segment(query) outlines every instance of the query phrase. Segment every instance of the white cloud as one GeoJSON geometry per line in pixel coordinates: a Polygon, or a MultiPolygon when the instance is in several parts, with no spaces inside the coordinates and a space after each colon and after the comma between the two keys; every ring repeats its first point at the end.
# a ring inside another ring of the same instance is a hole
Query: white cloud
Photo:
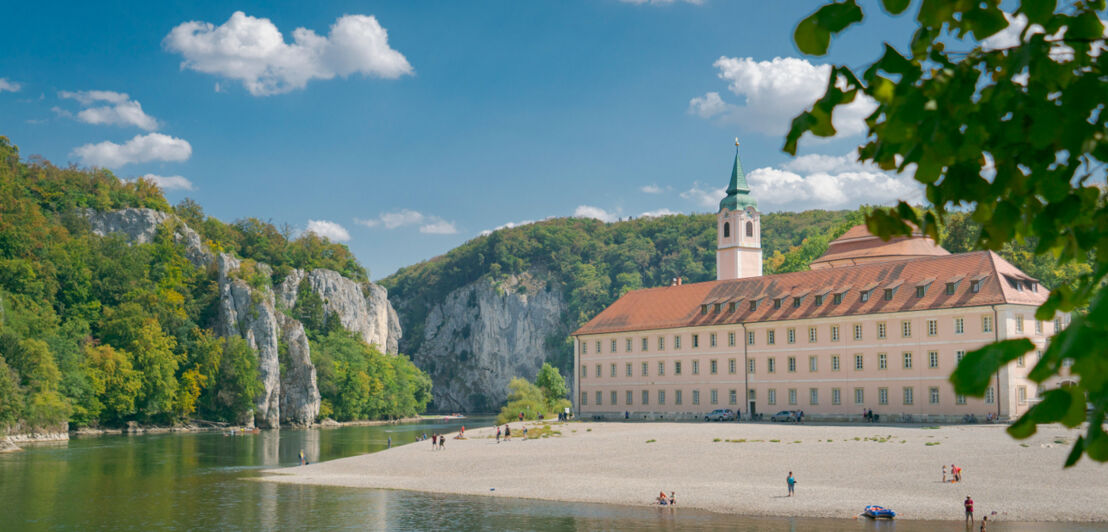
{"type": "Polygon", "coordinates": [[[923,190],[921,185],[914,181],[912,172],[893,174],[881,170],[875,166],[858,162],[854,153],[841,156],[811,155],[796,158],[776,168],[770,167],[756,169],[748,174],[751,193],[758,201],[760,210],[764,212],[783,211],[797,211],[809,209],[852,209],[864,204],[888,205],[900,200],[915,203],[923,200],[923,190]]]}
{"type": "Polygon", "coordinates": [[[431,222],[420,227],[419,232],[427,234],[456,234],[458,231],[454,223],[439,219],[431,222]]]}
{"type": "Polygon", "coordinates": [[[702,5],[705,0],[619,0],[623,3],[627,3],[637,5],[642,5],[646,4],[653,5],[666,5],[673,4],[678,2],[696,5],[702,5]]]}
{"type": "Polygon", "coordinates": [[[696,205],[706,208],[717,208],[720,200],[722,200],[726,194],[726,188],[712,188],[695,181],[693,185],[689,190],[680,193],[680,197],[693,201],[696,205]]]}
{"type": "Polygon", "coordinates": [[[667,190],[655,184],[651,184],[640,187],[640,191],[644,193],[651,194],[660,194],[667,190]]]}
{"type": "Polygon", "coordinates": [[[128,164],[155,161],[183,162],[191,156],[191,145],[185,140],[158,133],[150,133],[136,136],[122,145],[107,141],[95,144],[88,144],[75,148],[73,152],[85,165],[112,168],[117,168],[128,164]]]}
{"type": "Polygon", "coordinates": [[[142,176],[142,178],[152,182],[164,191],[167,190],[193,190],[194,187],[191,181],[186,178],[179,175],[169,176],[161,176],[149,173],[142,176]]]}
{"type": "Polygon", "coordinates": [[[5,91],[12,92],[16,92],[20,91],[22,86],[20,83],[8,80],[7,78],[0,78],[0,93],[5,91]]]}
{"type": "MultiPolygon", "coordinates": [[[[152,131],[158,128],[158,121],[145,113],[139,102],[130,99],[127,94],[111,91],[62,91],[58,93],[61,98],[72,99],[77,101],[88,108],[82,110],[76,114],[75,118],[83,122],[91,124],[104,125],[136,126],[147,131],[152,131]],[[110,105],[94,107],[88,107],[98,102],[106,102],[110,105]]],[[[73,117],[71,112],[55,107],[54,111],[62,116],[73,117]]]]}
{"type": "Polygon", "coordinates": [[[309,220],[306,231],[336,242],[345,242],[350,240],[350,234],[344,227],[337,223],[326,220],[309,220]]]}
{"type": "Polygon", "coordinates": [[[165,49],[183,55],[181,67],[240,81],[253,96],[271,95],[304,88],[311,79],[331,79],[337,76],[345,77],[357,73],[391,79],[414,73],[412,67],[401,53],[389,47],[387,32],[372,15],[344,15],[336,20],[325,38],[306,28],[297,28],[292,32],[293,44],[286,43],[284,36],[269,19],[251,17],[238,10],[221,26],[199,21],[185,22],[172,29],[163,41],[165,49]]]}
{"type": "MultiPolygon", "coordinates": [[[[824,93],[831,70],[830,65],[814,65],[804,59],[789,57],[778,57],[768,61],[756,61],[751,58],[720,57],[713,65],[719,70],[718,77],[727,82],[730,91],[744,100],[741,105],[727,103],[715,91],[690,100],[689,112],[707,118],[715,117],[767,135],[782,135],[787,131],[793,118],[808,108],[824,93]]],[[[876,101],[859,94],[853,103],[836,108],[833,122],[840,136],[856,135],[866,131],[864,120],[876,107],[876,101]]]]}
{"type": "Polygon", "coordinates": [[[666,208],[665,208],[644,212],[640,214],[640,217],[660,217],[681,214],[666,208]]]}
{"type": "Polygon", "coordinates": [[[583,205],[579,205],[574,212],[573,217],[582,218],[591,218],[607,222],[613,222],[617,220],[617,215],[595,206],[583,205]]]}
{"type": "Polygon", "coordinates": [[[433,215],[428,215],[409,209],[402,209],[397,211],[379,214],[377,218],[369,219],[361,219],[355,218],[355,223],[373,228],[383,227],[389,230],[407,226],[419,226],[419,232],[427,234],[455,234],[459,231],[454,223],[433,215]]]}
{"type": "MultiPolygon", "coordinates": [[[[490,230],[484,230],[479,233],[482,236],[484,236],[503,229],[508,229],[528,225],[536,222],[536,220],[527,220],[519,222],[509,222],[502,225],[496,227],[490,230]]],[[[542,220],[547,220],[553,217],[547,217],[542,220]]]]}

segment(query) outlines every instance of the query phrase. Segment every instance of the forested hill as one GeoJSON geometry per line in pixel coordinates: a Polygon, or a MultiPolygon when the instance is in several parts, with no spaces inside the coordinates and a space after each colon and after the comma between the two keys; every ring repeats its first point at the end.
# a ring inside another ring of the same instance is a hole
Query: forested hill
{"type": "Polygon", "coordinates": [[[56,167],[44,161],[22,162],[16,147],[0,136],[0,432],[64,424],[114,426],[130,421],[168,425],[195,418],[244,422],[264,406],[299,407],[300,424],[329,415],[345,419],[413,415],[429,401],[429,382],[406,358],[386,356],[351,333],[319,299],[309,281],[321,277],[353,287],[356,297],[372,287],[366,273],[346,247],[308,234],[296,238],[252,217],[228,224],[207,216],[189,199],[172,208],[155,185],[143,180],[124,182],[107,171],[56,167]],[[117,232],[101,237],[91,231],[90,217],[95,213],[134,215],[130,221],[148,222],[142,242],[117,232]],[[241,329],[264,318],[282,324],[270,329],[296,333],[271,339],[271,360],[261,359],[261,336],[241,329]],[[302,280],[292,305],[273,300],[278,283],[295,274],[302,280]],[[238,310],[237,319],[219,321],[225,309],[238,310]],[[182,234],[199,237],[184,243],[182,234]],[[264,375],[267,362],[274,370],[264,375]]]}

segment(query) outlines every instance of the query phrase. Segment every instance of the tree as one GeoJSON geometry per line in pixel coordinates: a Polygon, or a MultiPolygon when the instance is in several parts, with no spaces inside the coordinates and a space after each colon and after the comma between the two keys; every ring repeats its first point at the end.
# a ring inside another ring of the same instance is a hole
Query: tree
{"type": "Polygon", "coordinates": [[[131,355],[125,351],[115,349],[108,345],[90,346],[85,349],[87,372],[97,397],[102,406],[100,420],[107,423],[119,423],[136,413],[136,399],[142,387],[142,383],[139,373],[133,369],[131,355]]]}
{"type": "Polygon", "coordinates": [[[538,414],[546,412],[546,403],[541,389],[523,378],[517,377],[510,380],[508,385],[509,391],[507,403],[502,409],[497,418],[497,424],[503,424],[517,418],[520,413],[524,413],[524,419],[532,420],[537,418],[538,414]]]}
{"type": "Polygon", "coordinates": [[[545,361],[537,375],[535,380],[535,384],[542,392],[548,408],[552,408],[560,400],[565,400],[568,392],[565,381],[557,368],[555,368],[545,361]]]}
{"type": "Polygon", "coordinates": [[[218,373],[218,396],[225,418],[237,422],[244,422],[253,410],[256,396],[262,391],[257,355],[246,340],[240,337],[235,336],[224,339],[223,352],[219,360],[220,366],[218,373]]]}
{"type": "Polygon", "coordinates": [[[156,319],[146,318],[135,334],[128,351],[133,353],[135,369],[142,375],[140,392],[138,398],[139,412],[148,418],[164,421],[172,421],[174,402],[177,397],[178,383],[176,375],[180,360],[173,350],[176,344],[175,339],[164,334],[156,319]]]}
{"type": "Polygon", "coordinates": [[[61,380],[61,374],[46,342],[38,339],[29,338],[22,340],[19,344],[22,360],[23,379],[27,387],[25,419],[32,427],[46,427],[53,426],[66,422],[72,410],[70,403],[58,390],[61,380]]]}
{"type": "Polygon", "coordinates": [[[19,384],[19,378],[14,371],[5,362],[4,357],[0,355],[0,434],[4,433],[11,427],[15,425],[22,416],[24,400],[19,384]]]}
{"type": "MultiPolygon", "coordinates": [[[[832,136],[834,109],[864,94],[877,102],[877,109],[867,118],[868,140],[858,151],[859,159],[899,173],[914,165],[914,179],[925,185],[928,207],[920,213],[903,202],[891,209],[876,209],[866,217],[869,230],[885,238],[909,234],[909,221],[936,239],[951,207],[967,207],[982,228],[975,245],[998,251],[1011,242],[1035,241],[1035,255],[1055,257],[1060,266],[1090,261],[1093,267],[1074,282],[1056,286],[1035,315],[1040,321],[1083,308],[1064,331],[1058,333],[1028,377],[1040,384],[1059,374],[1067,364],[1077,386],[1047,391],[1039,402],[1007,430],[1016,438],[1029,437],[1040,423],[1061,422],[1073,428],[1088,420],[1087,433],[1076,441],[1065,465],[1070,467],[1085,454],[1097,461],[1108,461],[1108,437],[1103,428],[1108,401],[1108,343],[1099,341],[1108,330],[1108,231],[1108,208],[1103,187],[1097,185],[1108,157],[1104,103],[1106,99],[1104,25],[1098,12],[1105,9],[1106,0],[1021,0],[1014,16],[1000,10],[1001,0],[881,0],[885,11],[896,16],[917,4],[916,30],[905,54],[886,43],[882,55],[859,76],[846,66],[834,66],[825,93],[811,108],[794,119],[783,149],[794,155],[801,135],[832,136]],[[1000,49],[980,42],[1018,22],[1023,25],[1015,46],[1000,49]],[[1093,406],[1086,415],[1086,400],[1093,406]]],[[[995,343],[968,354],[950,377],[957,392],[981,397],[996,370],[1034,348],[1029,340],[1019,339],[995,343]]],[[[793,37],[803,53],[825,55],[832,36],[865,18],[855,0],[831,2],[800,22],[793,37]]]]}

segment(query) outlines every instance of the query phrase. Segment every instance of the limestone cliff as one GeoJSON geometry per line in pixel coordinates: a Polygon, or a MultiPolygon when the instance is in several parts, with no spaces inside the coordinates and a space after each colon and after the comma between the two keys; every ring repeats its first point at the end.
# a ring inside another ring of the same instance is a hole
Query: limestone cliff
{"type": "Polygon", "coordinates": [[[285,308],[292,309],[296,304],[301,283],[307,279],[307,286],[323,300],[324,313],[326,317],[337,316],[344,328],[359,335],[368,344],[375,344],[382,350],[392,354],[396,354],[400,335],[399,321],[387,298],[387,290],[373,283],[362,285],[334,271],[326,269],[317,269],[309,272],[294,269],[277,288],[278,299],[285,308]]]}
{"type": "Polygon", "coordinates": [[[280,409],[282,422],[295,426],[311,426],[319,412],[321,399],[317,384],[316,370],[310,358],[310,348],[304,328],[300,322],[278,312],[277,316],[282,341],[286,348],[286,352],[279,352],[281,364],[286,368],[281,377],[280,388],[280,409]]]}
{"type": "Polygon", "coordinates": [[[547,289],[548,282],[526,272],[494,282],[486,277],[452,291],[440,303],[433,305],[426,318],[423,343],[413,357],[417,365],[432,377],[435,393],[434,408],[445,411],[494,411],[506,400],[508,381],[517,376],[533,379],[543,362],[552,358],[559,345],[547,345],[547,339],[553,337],[564,338],[563,314],[567,309],[560,289],[547,289]]]}

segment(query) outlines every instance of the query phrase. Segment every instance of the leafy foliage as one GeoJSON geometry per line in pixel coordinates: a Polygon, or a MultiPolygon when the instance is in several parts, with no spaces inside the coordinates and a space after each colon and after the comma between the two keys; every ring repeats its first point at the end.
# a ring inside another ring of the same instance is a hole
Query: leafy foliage
{"type": "Polygon", "coordinates": [[[524,420],[536,420],[541,414],[545,417],[556,417],[556,414],[572,405],[566,397],[564,381],[557,369],[552,367],[548,364],[544,364],[537,376],[535,385],[521,377],[512,378],[508,386],[509,392],[506,404],[497,417],[497,423],[502,424],[517,419],[522,412],[524,420]],[[556,394],[559,382],[561,386],[561,395],[556,394]]]}
{"type": "Polygon", "coordinates": [[[319,391],[328,411],[338,420],[402,418],[415,415],[424,410],[431,399],[431,383],[429,378],[417,368],[403,355],[391,356],[383,354],[374,346],[368,345],[351,333],[340,329],[311,341],[311,357],[317,369],[319,391]]]}
{"type": "MultiPolygon", "coordinates": [[[[794,120],[784,150],[794,154],[801,135],[833,136],[832,112],[863,93],[877,101],[879,107],[868,117],[869,139],[859,150],[859,158],[899,172],[914,164],[916,180],[925,185],[929,207],[921,212],[903,203],[892,209],[876,209],[866,217],[870,230],[884,237],[907,233],[909,221],[937,238],[953,207],[966,207],[981,228],[972,244],[997,251],[1012,245],[1033,245],[1032,262],[1048,256],[1077,277],[1058,283],[1035,317],[1047,321],[1059,313],[1089,308],[1056,337],[1029,376],[1040,384],[1060,374],[1067,360],[1078,385],[1064,392],[1052,391],[1009,429],[1013,437],[1027,437],[1037,424],[1060,421],[1071,427],[1088,420],[1087,434],[1076,443],[1066,465],[1073,465],[1084,453],[1095,460],[1108,462],[1108,436],[1103,429],[1108,402],[1108,344],[1099,341],[1108,330],[1108,230],[1108,204],[1100,182],[1108,152],[1105,109],[1107,56],[1104,52],[1103,0],[1064,1],[1021,0],[1016,13],[1028,19],[1017,46],[992,50],[979,42],[1010,26],[998,0],[973,1],[883,0],[884,9],[895,16],[917,3],[916,31],[906,52],[886,44],[880,57],[858,77],[848,66],[833,67],[825,95],[794,120]],[[1093,406],[1088,416],[1075,414],[1086,399],[1093,406]]],[[[819,55],[826,53],[829,37],[864,18],[855,0],[827,4],[798,24],[796,42],[804,52],[819,55]]],[[[991,375],[1028,344],[989,346],[967,355],[953,379],[959,392],[979,396],[985,392],[978,374],[991,375]]]]}

